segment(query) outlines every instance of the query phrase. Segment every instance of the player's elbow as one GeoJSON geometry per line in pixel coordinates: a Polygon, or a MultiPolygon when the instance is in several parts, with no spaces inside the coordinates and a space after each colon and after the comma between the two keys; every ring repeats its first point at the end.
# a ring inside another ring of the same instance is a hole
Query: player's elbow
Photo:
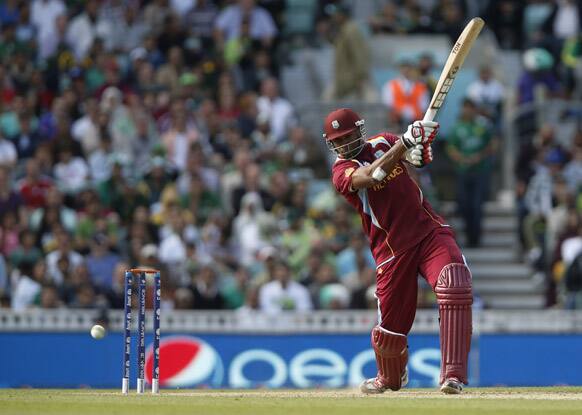
{"type": "Polygon", "coordinates": [[[375,182],[372,176],[372,170],[367,166],[358,169],[352,177],[352,181],[351,186],[354,191],[365,188],[371,187],[375,182]]]}

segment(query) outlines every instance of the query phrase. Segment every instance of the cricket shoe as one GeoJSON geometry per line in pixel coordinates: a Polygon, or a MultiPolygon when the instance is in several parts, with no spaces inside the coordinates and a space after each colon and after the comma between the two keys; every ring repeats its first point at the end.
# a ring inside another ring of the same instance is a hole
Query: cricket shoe
{"type": "MultiPolygon", "coordinates": [[[[380,394],[384,392],[390,388],[381,382],[378,377],[374,377],[376,378],[371,378],[363,381],[360,386],[360,391],[365,394],[380,394]]],[[[406,368],[404,373],[401,379],[401,387],[405,387],[408,382],[408,369],[406,368]]]]}
{"type": "Polygon", "coordinates": [[[463,384],[458,379],[454,378],[450,378],[445,380],[440,389],[442,393],[449,394],[458,394],[462,393],[463,389],[463,384]]]}

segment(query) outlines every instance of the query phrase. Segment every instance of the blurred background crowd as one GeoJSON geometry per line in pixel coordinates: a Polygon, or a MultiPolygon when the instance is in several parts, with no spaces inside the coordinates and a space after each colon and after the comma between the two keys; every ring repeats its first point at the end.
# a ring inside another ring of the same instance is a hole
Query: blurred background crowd
{"type": "MultiPolygon", "coordinates": [[[[399,128],[422,114],[436,81],[430,54],[398,61],[399,75],[377,89],[369,80],[368,35],[440,33],[456,39],[469,17],[480,10],[501,49],[523,51],[524,69],[513,97],[520,106],[537,100],[542,86],[546,98],[559,97],[573,101],[580,99],[581,10],[576,1],[511,1],[469,2],[450,0],[361,1],[372,11],[366,20],[353,21],[353,9],[334,0],[312,1],[313,26],[307,35],[298,36],[288,29],[299,0],[86,0],[4,0],[0,6],[0,306],[21,310],[31,307],[120,308],[123,303],[123,270],[139,266],[161,269],[165,309],[260,309],[264,311],[375,308],[375,267],[357,217],[328,184],[329,157],[315,132],[305,127],[282,87],[280,73],[294,48],[332,45],[336,49],[334,82],[326,87],[321,99],[334,102],[351,99],[382,103],[386,108],[386,125],[399,128]],[[398,91],[401,86],[415,93],[404,99],[398,91]]],[[[580,306],[582,235],[580,185],[582,181],[582,138],[579,109],[562,113],[560,127],[546,125],[532,130],[532,112],[524,111],[518,120],[516,187],[523,253],[548,281],[548,305],[580,306]],[[573,296],[560,297],[558,288],[567,278],[579,287],[573,296]]],[[[481,205],[486,201],[500,138],[504,133],[502,117],[508,89],[496,78],[499,68],[483,66],[464,99],[459,117],[437,150],[437,156],[454,161],[458,181],[455,196],[465,223],[468,247],[481,245],[481,205]]],[[[421,290],[419,305],[432,307],[430,292],[421,290]]]]}

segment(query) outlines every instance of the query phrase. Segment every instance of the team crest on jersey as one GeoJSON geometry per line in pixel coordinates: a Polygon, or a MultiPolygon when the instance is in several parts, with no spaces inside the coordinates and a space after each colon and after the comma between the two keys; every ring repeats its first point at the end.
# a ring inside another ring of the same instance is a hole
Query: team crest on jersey
{"type": "Polygon", "coordinates": [[[337,120],[333,120],[331,124],[334,129],[338,129],[340,126],[339,122],[337,120]]]}

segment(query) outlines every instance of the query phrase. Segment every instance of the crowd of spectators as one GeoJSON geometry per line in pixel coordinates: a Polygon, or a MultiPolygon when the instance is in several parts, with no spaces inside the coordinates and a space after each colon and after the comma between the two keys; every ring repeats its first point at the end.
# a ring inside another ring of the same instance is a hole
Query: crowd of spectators
{"type": "Polygon", "coordinates": [[[496,10],[506,17],[505,23],[496,25],[495,29],[502,47],[523,49],[523,71],[518,80],[516,98],[515,140],[518,156],[516,163],[516,192],[518,205],[519,227],[524,256],[537,271],[538,281],[545,282],[547,289],[546,305],[570,308],[582,308],[581,294],[582,268],[574,266],[582,252],[579,241],[582,236],[582,134],[579,111],[573,109],[582,97],[582,7],[574,0],[557,1],[530,1],[524,9],[510,6],[511,2],[503,1],[496,10]],[[553,99],[559,99],[564,105],[554,104],[553,99]],[[502,40],[508,33],[507,44],[502,40]]]}
{"type": "Polygon", "coordinates": [[[0,306],[21,310],[32,307],[119,308],[123,302],[123,270],[140,266],[161,269],[164,307],[168,309],[261,309],[272,312],[288,309],[367,308],[373,300],[374,265],[353,213],[340,203],[330,187],[316,187],[321,180],[327,181],[326,157],[298,121],[293,106],[281,95],[277,51],[282,41],[280,22],[284,1],[228,1],[182,0],[120,1],[7,0],[0,7],[0,306]]]}

